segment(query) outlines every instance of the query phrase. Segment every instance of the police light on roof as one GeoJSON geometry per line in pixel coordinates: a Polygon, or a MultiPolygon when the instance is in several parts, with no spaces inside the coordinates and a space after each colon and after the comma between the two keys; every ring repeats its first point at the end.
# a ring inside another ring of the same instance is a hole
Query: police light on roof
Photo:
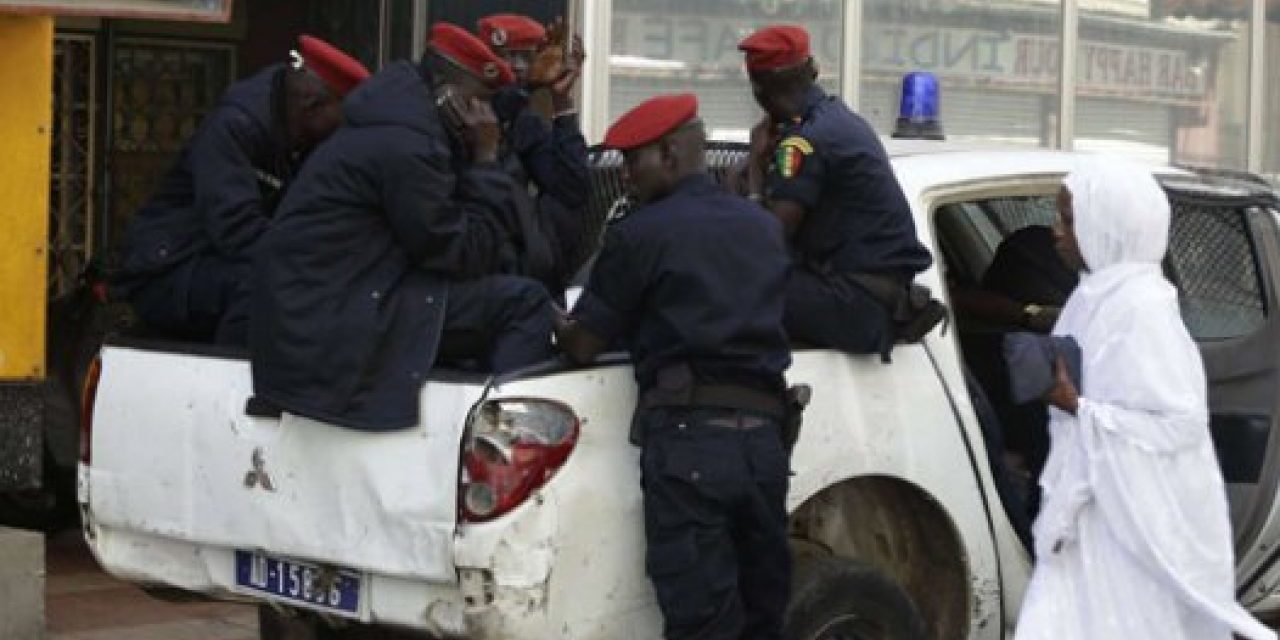
{"type": "Polygon", "coordinates": [[[937,77],[930,72],[913,72],[906,75],[903,80],[899,115],[892,138],[941,140],[945,138],[939,118],[940,106],[940,89],[937,77]]]}

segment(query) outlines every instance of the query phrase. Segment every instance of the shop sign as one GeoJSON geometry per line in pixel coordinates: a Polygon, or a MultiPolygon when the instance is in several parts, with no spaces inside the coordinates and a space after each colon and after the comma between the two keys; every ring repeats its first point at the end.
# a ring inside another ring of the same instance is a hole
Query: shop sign
{"type": "MultiPolygon", "coordinates": [[[[870,74],[900,74],[917,70],[931,70],[950,82],[969,80],[976,84],[997,84],[1053,93],[1056,89],[1060,53],[1056,36],[992,30],[884,24],[867,24],[863,42],[863,69],[870,74]]],[[[681,61],[698,70],[740,71],[742,56],[736,49],[737,41],[764,23],[740,19],[619,12],[614,14],[613,52],[658,61],[681,61]]],[[[1205,69],[1192,63],[1188,52],[1176,49],[1082,40],[1077,54],[1081,93],[1156,99],[1195,100],[1206,94],[1205,69]]],[[[818,60],[829,65],[840,59],[842,28],[837,22],[807,23],[818,60]]]]}

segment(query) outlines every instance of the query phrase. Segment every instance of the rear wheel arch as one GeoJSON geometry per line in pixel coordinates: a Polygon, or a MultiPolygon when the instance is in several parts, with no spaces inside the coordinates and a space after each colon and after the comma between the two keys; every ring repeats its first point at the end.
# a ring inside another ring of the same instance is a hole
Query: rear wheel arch
{"type": "Polygon", "coordinates": [[[876,475],[851,478],[832,485],[808,498],[790,515],[790,530],[795,555],[827,554],[857,561],[871,568],[898,585],[909,595],[926,623],[930,637],[946,640],[967,638],[969,632],[972,594],[968,559],[959,531],[945,509],[925,490],[900,478],[876,475]]]}

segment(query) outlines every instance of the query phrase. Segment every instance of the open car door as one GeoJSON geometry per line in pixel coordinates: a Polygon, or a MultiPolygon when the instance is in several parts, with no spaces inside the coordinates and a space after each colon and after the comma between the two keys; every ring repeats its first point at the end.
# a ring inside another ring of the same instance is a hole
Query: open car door
{"type": "Polygon", "coordinates": [[[1202,351],[1209,383],[1210,430],[1227,485],[1236,545],[1239,596],[1246,605],[1254,605],[1272,593],[1280,576],[1280,504],[1277,500],[1280,481],[1280,288],[1280,223],[1275,191],[1250,183],[1197,178],[1166,178],[1163,182],[1174,210],[1165,272],[1178,288],[1184,321],[1202,351]]]}

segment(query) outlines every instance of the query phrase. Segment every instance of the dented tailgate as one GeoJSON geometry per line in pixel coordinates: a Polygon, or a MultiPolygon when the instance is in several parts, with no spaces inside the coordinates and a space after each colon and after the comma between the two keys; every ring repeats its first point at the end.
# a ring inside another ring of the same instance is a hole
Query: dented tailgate
{"type": "MultiPolygon", "coordinates": [[[[94,416],[92,462],[82,474],[92,524],[105,532],[193,542],[203,547],[252,550],[387,575],[447,582],[456,581],[452,558],[452,538],[455,525],[458,447],[467,412],[483,392],[483,384],[431,383],[424,389],[423,406],[429,408],[434,424],[391,433],[364,433],[287,415],[280,419],[248,417],[243,411],[252,386],[247,361],[109,346],[103,353],[103,369],[94,416]]],[[[145,555],[101,559],[116,572],[164,579],[163,567],[126,566],[144,561],[145,555]]]]}

